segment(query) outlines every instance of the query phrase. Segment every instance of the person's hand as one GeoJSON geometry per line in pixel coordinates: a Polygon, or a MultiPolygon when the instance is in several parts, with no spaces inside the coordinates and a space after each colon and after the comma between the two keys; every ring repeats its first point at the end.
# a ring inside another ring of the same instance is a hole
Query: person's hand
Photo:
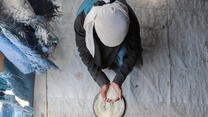
{"type": "Polygon", "coordinates": [[[119,85],[113,82],[112,81],[111,85],[114,90],[115,90],[118,95],[119,96],[115,99],[111,101],[114,102],[115,102],[122,99],[122,91],[119,85]]]}
{"type": "Polygon", "coordinates": [[[112,100],[107,98],[107,92],[109,88],[110,84],[106,84],[102,86],[101,89],[101,95],[105,103],[106,102],[111,102],[112,100]]]}

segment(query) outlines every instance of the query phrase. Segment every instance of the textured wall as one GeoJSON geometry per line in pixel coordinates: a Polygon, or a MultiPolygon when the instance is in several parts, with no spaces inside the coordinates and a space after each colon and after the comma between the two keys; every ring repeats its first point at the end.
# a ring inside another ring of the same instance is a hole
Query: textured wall
{"type": "MultiPolygon", "coordinates": [[[[142,66],[137,65],[128,77],[122,87],[123,89],[123,94],[127,102],[127,108],[125,117],[208,117],[208,83],[207,79],[208,73],[208,0],[127,0],[135,11],[141,26],[141,32],[142,42],[144,49],[144,65],[142,66]]],[[[99,92],[99,88],[90,76],[86,68],[79,58],[76,48],[75,49],[73,24],[75,17],[76,11],[83,0],[61,0],[57,2],[61,6],[62,16],[58,21],[57,28],[61,41],[52,58],[55,62],[62,70],[58,71],[52,70],[48,71],[47,76],[36,77],[36,84],[40,83],[42,88],[38,87],[37,90],[41,90],[42,92],[35,91],[38,96],[44,96],[41,98],[36,96],[35,101],[35,116],[39,117],[44,115],[50,117],[93,117],[93,112],[92,108],[94,96],[99,92]]],[[[110,71],[105,71],[111,80],[112,80],[115,74],[110,71]]]]}

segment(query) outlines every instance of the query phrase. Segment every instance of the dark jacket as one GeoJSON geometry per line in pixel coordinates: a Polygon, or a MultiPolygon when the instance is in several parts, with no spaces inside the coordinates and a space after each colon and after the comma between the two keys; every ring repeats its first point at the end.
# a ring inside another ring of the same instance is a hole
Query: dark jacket
{"type": "Polygon", "coordinates": [[[74,28],[76,36],[75,40],[78,48],[79,54],[83,62],[87,67],[90,74],[100,87],[106,84],[110,83],[110,81],[102,70],[103,68],[107,67],[111,67],[112,64],[115,60],[118,52],[122,44],[126,45],[127,52],[124,56],[123,62],[113,81],[114,82],[121,86],[124,81],[125,81],[126,77],[132,70],[138,59],[142,60],[142,53],[143,49],[141,45],[140,30],[139,22],[138,21],[135,15],[132,10],[129,9],[130,24],[128,33],[124,41],[121,45],[114,48],[114,51],[112,48],[106,49],[105,48],[103,52],[108,54],[110,50],[112,54],[109,55],[104,59],[110,61],[110,62],[103,61],[102,59],[98,59],[100,54],[102,57],[102,53],[100,51],[96,51],[100,49],[100,44],[98,36],[96,36],[96,33],[94,34],[95,42],[95,57],[93,58],[86,46],[85,39],[85,30],[83,27],[84,22],[86,15],[84,11],[81,12],[77,17],[74,24],[74,28]]]}

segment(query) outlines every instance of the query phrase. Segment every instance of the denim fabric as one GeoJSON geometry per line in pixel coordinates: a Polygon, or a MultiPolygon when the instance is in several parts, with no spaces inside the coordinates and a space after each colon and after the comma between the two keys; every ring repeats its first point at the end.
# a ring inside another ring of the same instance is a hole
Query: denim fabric
{"type": "Polygon", "coordinates": [[[54,63],[47,59],[48,55],[52,53],[58,43],[58,37],[52,32],[51,27],[47,24],[46,19],[48,21],[54,16],[56,16],[55,11],[57,10],[57,6],[53,5],[50,0],[46,0],[47,6],[41,2],[37,0],[29,0],[30,3],[34,10],[37,15],[41,15],[45,18],[38,16],[31,21],[26,21],[23,23],[18,22],[12,17],[4,17],[2,14],[0,17],[0,51],[5,55],[4,70],[3,74],[0,73],[0,117],[32,117],[33,111],[34,80],[35,72],[39,74],[43,74],[49,68],[53,67],[58,68],[54,63]],[[47,7],[47,12],[46,8],[47,7]]]}
{"type": "MultiPolygon", "coordinates": [[[[31,33],[30,36],[22,36],[26,38],[20,38],[12,32],[3,27],[4,26],[0,24],[0,50],[8,59],[10,61],[23,73],[26,74],[31,73],[35,71],[39,74],[41,74],[45,73],[46,70],[52,67],[57,68],[57,66],[50,61],[39,52],[38,51],[36,48],[37,45],[39,49],[39,45],[35,43],[35,40],[33,40],[33,36],[31,33]]],[[[26,29],[22,31],[28,32],[29,30],[30,29],[26,29]]]]}
{"type": "Polygon", "coordinates": [[[26,75],[22,73],[7,59],[5,59],[4,66],[4,70],[3,74],[0,75],[0,117],[31,117],[33,112],[33,107],[32,109],[33,104],[34,82],[34,73],[28,74],[26,75]],[[20,100],[23,100],[27,102],[24,106],[20,100]]]}
{"type": "Polygon", "coordinates": [[[25,55],[15,46],[1,33],[0,34],[0,50],[11,62],[12,60],[12,62],[17,68],[21,70],[21,72],[25,73],[27,73],[25,74],[30,73],[34,71],[34,68],[31,66],[30,61],[26,56],[27,55],[25,55]]]}

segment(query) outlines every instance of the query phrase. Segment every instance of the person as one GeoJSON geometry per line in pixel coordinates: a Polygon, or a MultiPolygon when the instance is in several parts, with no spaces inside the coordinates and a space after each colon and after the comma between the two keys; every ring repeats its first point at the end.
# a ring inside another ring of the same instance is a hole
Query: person
{"type": "Polygon", "coordinates": [[[140,26],[135,14],[131,8],[125,0],[111,0],[108,2],[96,0],[85,0],[80,7],[77,13],[77,16],[74,23],[75,37],[75,42],[80,56],[82,61],[86,66],[88,70],[92,77],[101,88],[101,93],[102,97],[105,102],[115,102],[122,99],[122,91],[121,87],[127,76],[130,73],[137,62],[138,58],[142,62],[142,53],[143,49],[141,45],[140,30],[140,26]],[[108,99],[106,94],[110,85],[114,88],[118,95],[118,98],[114,99],[108,99]],[[101,70],[106,68],[112,69],[116,74],[114,79],[111,84],[106,74],[101,70]]]}

